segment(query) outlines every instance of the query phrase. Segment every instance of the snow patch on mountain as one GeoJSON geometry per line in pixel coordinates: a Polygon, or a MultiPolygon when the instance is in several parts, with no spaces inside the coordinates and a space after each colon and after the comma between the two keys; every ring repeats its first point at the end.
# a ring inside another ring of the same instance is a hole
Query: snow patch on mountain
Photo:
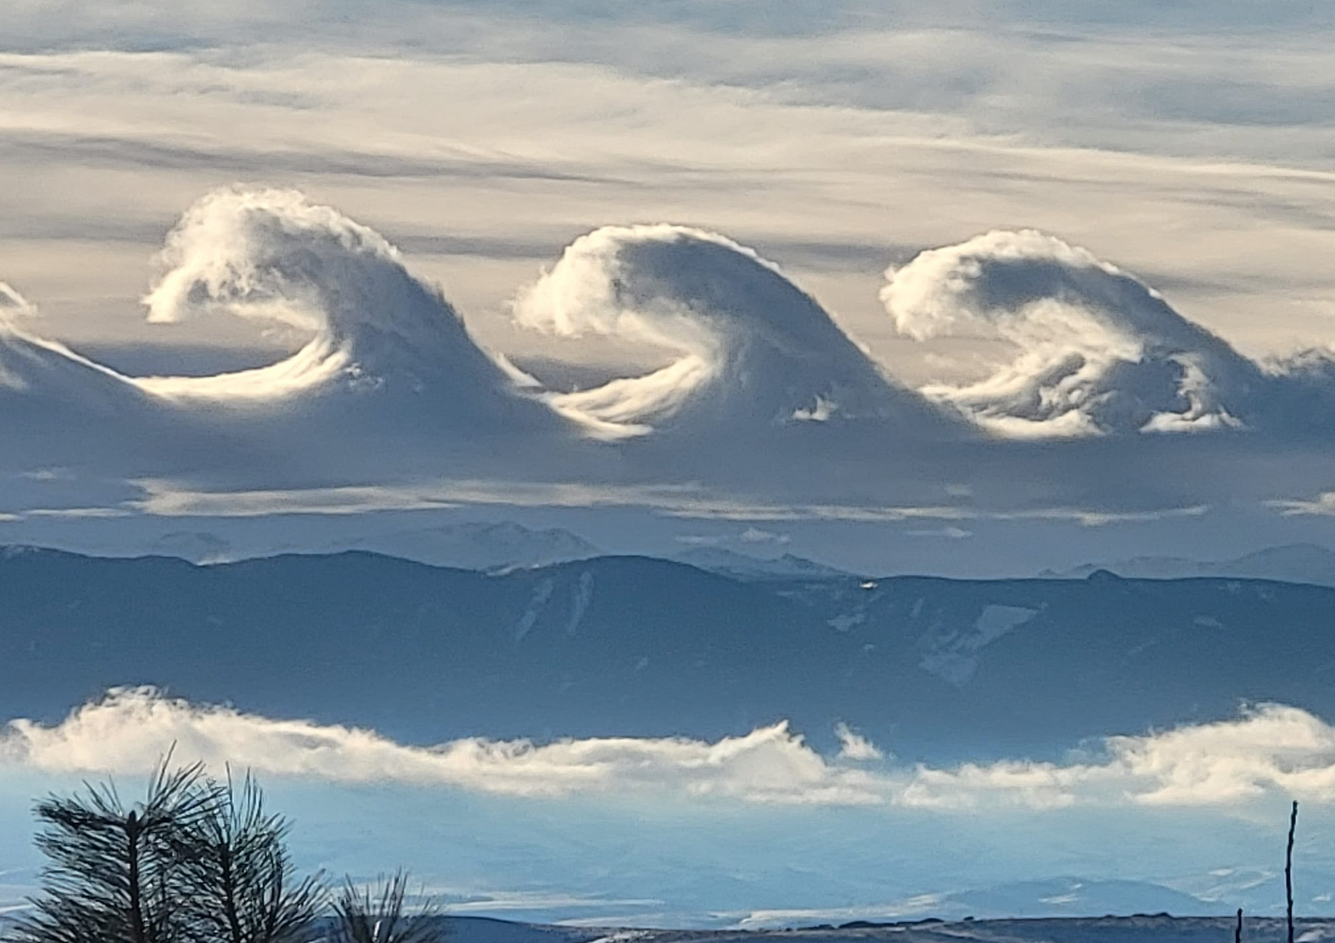
{"type": "Polygon", "coordinates": [[[980,664],[979,656],[982,650],[1008,633],[1030,621],[1039,613],[1039,609],[1002,605],[987,605],[970,627],[958,632],[943,631],[938,621],[924,638],[925,653],[920,663],[923,668],[957,687],[963,687],[971,680],[980,664]]]}
{"type": "Polygon", "coordinates": [[[515,627],[515,643],[522,642],[533,628],[546,606],[552,598],[555,588],[555,579],[548,578],[541,581],[535,588],[528,606],[515,627]]]}
{"type": "Polygon", "coordinates": [[[593,599],[595,579],[593,571],[589,570],[581,574],[572,596],[571,614],[566,627],[567,634],[572,636],[576,634],[584,618],[593,599]]]}

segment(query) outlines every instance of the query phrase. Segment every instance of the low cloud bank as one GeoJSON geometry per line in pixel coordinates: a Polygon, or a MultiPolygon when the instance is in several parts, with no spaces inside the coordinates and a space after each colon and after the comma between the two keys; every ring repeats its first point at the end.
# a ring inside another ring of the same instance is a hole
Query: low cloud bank
{"type": "Polygon", "coordinates": [[[838,730],[842,748],[836,757],[821,756],[784,722],[720,740],[608,738],[537,743],[469,738],[431,747],[407,746],[366,730],[263,717],[220,706],[195,705],[143,688],[117,690],[50,726],[21,719],[10,721],[0,736],[0,765],[50,773],[143,773],[174,743],[178,759],[251,768],[260,774],[348,783],[387,782],[514,796],[556,798],[595,794],[627,797],[672,795],[695,799],[820,806],[889,806],[943,811],[1000,808],[1031,809],[1144,806],[1237,808],[1268,798],[1292,796],[1310,803],[1335,804],[1335,727],[1304,710],[1278,705],[1252,707],[1234,719],[1106,740],[1099,750],[1059,764],[1017,760],[943,768],[899,765],[846,725],[838,730]]]}

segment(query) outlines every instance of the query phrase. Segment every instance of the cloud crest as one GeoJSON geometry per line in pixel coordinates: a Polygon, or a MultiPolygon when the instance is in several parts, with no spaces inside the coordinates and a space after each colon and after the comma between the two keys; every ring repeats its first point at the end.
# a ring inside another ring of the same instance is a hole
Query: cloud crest
{"type": "Polygon", "coordinates": [[[993,231],[958,245],[923,252],[904,267],[888,269],[880,298],[899,332],[920,341],[939,337],[982,336],[1008,341],[1017,356],[980,382],[956,386],[939,384],[921,389],[926,396],[954,407],[986,429],[1008,437],[1071,436],[1111,433],[1191,431],[1238,428],[1254,388],[1263,383],[1262,371],[1219,338],[1177,314],[1157,292],[1092,253],[1036,231],[993,231]]]}
{"type": "MultiPolygon", "coordinates": [[[[881,297],[899,332],[920,339],[978,334],[1007,341],[1020,352],[986,379],[969,385],[903,388],[809,295],[757,253],[715,233],[669,225],[605,227],[579,239],[512,306],[519,326],[561,337],[601,336],[660,347],[670,360],[662,369],[570,392],[552,390],[480,347],[438,287],[412,273],[395,247],[374,231],[293,191],[232,189],[209,193],[187,211],[169,237],[145,305],[156,323],[225,316],[306,332],[306,344],[290,357],[257,369],[206,376],[126,376],[36,335],[33,306],[7,287],[0,300],[0,446],[0,469],[17,473],[59,466],[122,482],[166,482],[181,493],[274,494],[316,489],[391,490],[436,481],[550,484],[676,512],[652,490],[691,488],[723,505],[765,509],[766,518],[798,508],[847,508],[863,513],[1005,520],[1079,515],[1082,521],[1127,520],[1216,504],[1209,482],[1123,489],[1170,436],[1149,435],[1137,450],[1099,458],[1112,482],[1089,478],[1087,452],[1072,444],[1062,456],[996,440],[1214,431],[1172,448],[1186,466],[1221,439],[1245,452],[1244,430],[1304,438],[1335,430],[1335,360],[1318,351],[1277,366],[1261,366],[1178,314],[1152,289],[1087,252],[1035,232],[998,232],[924,254],[890,273],[881,297]],[[939,495],[962,466],[979,470],[971,496],[939,495]]],[[[1316,455],[1293,474],[1292,492],[1320,489],[1325,469],[1316,455]]],[[[1255,482],[1233,481],[1228,499],[1256,496],[1255,482]]]]}
{"type": "Polygon", "coordinates": [[[1177,313],[1157,291],[1088,251],[1037,231],[993,231],[957,245],[925,251],[902,267],[888,269],[880,298],[900,334],[920,341],[952,337],[1000,339],[1014,348],[1014,359],[995,365],[992,374],[974,383],[926,385],[919,391],[928,398],[951,407],[983,429],[1007,438],[1049,438],[1114,434],[1194,432],[1249,429],[1309,432],[1330,427],[1335,373],[1329,353],[1309,350],[1286,361],[1262,364],[1247,358],[1220,338],[1177,313]]]}
{"type": "Polygon", "coordinates": [[[555,266],[516,298],[512,308],[518,325],[565,338],[600,335],[659,346],[675,358],[668,366],[644,376],[619,379],[597,388],[548,398],[554,407],[614,436],[643,434],[653,429],[717,425],[760,429],[794,423],[865,419],[897,421],[907,428],[945,425],[915,395],[897,386],[815,301],[785,277],[776,265],[721,235],[679,226],[604,227],[573,242],[555,266]]]}
{"type": "Polygon", "coordinates": [[[169,236],[159,261],[163,271],[144,300],[150,321],[168,323],[219,313],[286,325],[313,336],[295,356],[267,368],[203,378],[172,377],[135,380],[143,388],[162,397],[270,401],[305,392],[328,394],[332,390],[366,394],[393,394],[421,401],[418,407],[451,417],[501,412],[515,393],[510,376],[472,341],[460,317],[438,289],[409,273],[397,249],[379,234],[327,206],[313,204],[296,191],[230,189],[208,194],[191,207],[169,236]]]}
{"type": "Polygon", "coordinates": [[[1250,708],[1235,719],[1107,740],[1100,751],[1057,764],[1017,760],[943,768],[899,766],[845,725],[838,732],[843,747],[837,757],[823,757],[783,722],[722,740],[604,738],[546,743],[465,739],[428,748],[403,745],[366,730],[266,718],[223,707],[194,705],[147,689],[121,689],[79,709],[58,725],[46,726],[27,720],[12,720],[0,736],[0,764],[60,774],[94,772],[137,774],[150,767],[173,742],[180,759],[249,767],[262,774],[345,782],[391,782],[504,795],[551,798],[595,794],[631,797],[669,794],[688,798],[792,805],[885,806],[939,810],[1139,806],[1237,808],[1278,795],[1320,804],[1335,804],[1335,727],[1304,710],[1274,704],[1250,708]]]}

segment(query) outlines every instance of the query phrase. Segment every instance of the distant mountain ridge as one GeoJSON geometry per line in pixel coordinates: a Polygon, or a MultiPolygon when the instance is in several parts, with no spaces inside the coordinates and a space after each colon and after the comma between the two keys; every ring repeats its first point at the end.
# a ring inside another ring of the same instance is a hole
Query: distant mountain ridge
{"type": "Polygon", "coordinates": [[[168,558],[102,559],[43,549],[0,552],[0,716],[54,719],[109,686],[151,684],[200,701],[233,703],[243,710],[375,727],[394,737],[427,744],[459,736],[536,737],[614,735],[720,737],[788,718],[815,742],[834,746],[833,725],[845,720],[904,759],[1060,754],[1082,738],[1235,715],[1239,702],[1280,701],[1335,718],[1335,589],[1278,582],[1215,579],[1127,580],[1102,572],[1086,580],[740,579],[654,558],[606,557],[496,574],[441,568],[358,551],[322,556],[281,556],[203,567],[168,558]]]}
{"type": "Polygon", "coordinates": [[[488,571],[542,566],[596,557],[603,553],[595,545],[567,530],[556,528],[534,529],[512,522],[470,522],[396,532],[339,543],[333,550],[364,550],[438,566],[488,571]]]}
{"type": "MultiPolygon", "coordinates": [[[[1139,912],[1124,916],[905,920],[878,922],[861,920],[835,925],[762,927],[749,930],[742,938],[760,943],[943,943],[1130,943],[1208,943],[1231,938],[1233,916],[1188,916],[1139,912]]],[[[451,915],[438,917],[445,939],[460,943],[631,943],[736,943],[740,935],[737,929],[639,929],[631,927],[544,925],[472,916],[451,915]]],[[[1248,917],[1246,939],[1254,943],[1284,943],[1286,922],[1281,918],[1248,917]]],[[[1335,919],[1299,918],[1295,928],[1304,940],[1313,943],[1335,937],[1335,919]]],[[[0,930],[4,929],[7,919],[0,913],[0,930]]]]}
{"type": "Polygon", "coordinates": [[[666,557],[704,570],[742,579],[756,580],[811,579],[819,580],[855,578],[852,573],[788,553],[775,557],[766,558],[717,547],[697,547],[666,557]]]}
{"type": "Polygon", "coordinates": [[[1046,578],[1085,578],[1098,570],[1104,570],[1128,578],[1171,579],[1198,577],[1215,577],[1260,579],[1328,586],[1335,586],[1335,551],[1316,544],[1292,544],[1263,549],[1237,558],[1217,561],[1198,561],[1172,556],[1139,556],[1111,562],[1083,565],[1062,571],[1044,570],[1039,576],[1046,578]]]}
{"type": "MultiPolygon", "coordinates": [[[[492,522],[462,522],[335,539],[320,543],[257,542],[236,540],[208,530],[173,531],[112,551],[94,550],[91,555],[113,557],[157,556],[178,558],[197,564],[229,563],[249,559],[296,553],[332,554],[350,550],[363,550],[437,566],[486,571],[542,566],[603,555],[598,547],[568,530],[557,528],[530,528],[511,521],[492,522]]],[[[69,552],[84,553],[81,548],[69,552]]]]}

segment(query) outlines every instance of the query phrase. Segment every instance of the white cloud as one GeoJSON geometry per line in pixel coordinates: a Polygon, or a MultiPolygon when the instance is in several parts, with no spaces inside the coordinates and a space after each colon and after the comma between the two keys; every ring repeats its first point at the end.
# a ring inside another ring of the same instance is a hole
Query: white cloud
{"type": "Polygon", "coordinates": [[[35,308],[13,288],[4,282],[0,282],[0,329],[3,329],[19,318],[35,316],[37,312],[35,308]]]}
{"type": "MultiPolygon", "coordinates": [[[[896,523],[914,521],[1053,521],[1092,527],[1199,517],[1210,511],[1207,505],[1124,511],[1058,506],[1009,511],[961,505],[881,505],[776,503],[733,497],[699,483],[635,485],[471,479],[428,479],[399,484],[248,490],[200,490],[182,482],[160,479],[140,479],[134,483],[143,494],[118,506],[161,517],[256,517],[279,513],[346,515],[389,510],[432,510],[468,505],[547,506],[573,508],[628,507],[645,508],[675,518],[762,523],[810,521],[858,523],[896,523]]],[[[728,536],[686,535],[677,539],[684,543],[717,544],[726,542],[728,536]]]]}
{"type": "Polygon", "coordinates": [[[859,762],[878,760],[884,759],[884,753],[874,744],[864,736],[853,729],[846,723],[840,722],[835,728],[835,733],[840,743],[840,750],[838,756],[843,759],[859,762]]]}
{"type": "Polygon", "coordinates": [[[694,546],[720,546],[735,542],[754,545],[768,544],[781,546],[791,543],[791,535],[749,526],[739,534],[691,534],[677,535],[674,539],[678,542],[694,546]]]}
{"type": "Polygon", "coordinates": [[[1268,383],[1261,369],[1218,338],[1177,314],[1157,292],[1087,251],[1035,231],[994,231],[959,245],[923,252],[903,267],[888,269],[881,299],[900,333],[919,341],[940,337],[969,336],[1005,341],[1015,353],[1012,362],[1000,364],[989,378],[965,385],[930,384],[922,388],[924,395],[952,406],[988,430],[1011,437],[1082,436],[1113,432],[1169,432],[1236,428],[1255,411],[1252,396],[1268,383]]]}
{"type": "Polygon", "coordinates": [[[142,389],[170,399],[277,401],[301,392],[325,392],[338,384],[363,394],[394,392],[412,394],[418,408],[435,408],[445,414],[435,418],[484,422],[502,409],[507,393],[519,403],[512,377],[475,345],[461,320],[437,288],[408,273],[397,250],[379,234],[327,206],[315,205],[296,191],[230,189],[212,192],[193,204],[170,235],[158,263],[163,271],[144,300],[150,322],[173,323],[217,313],[286,324],[314,335],[297,355],[267,368],[203,378],[182,377],[135,380],[142,389]]]}
{"type": "Polygon", "coordinates": [[[701,798],[729,798],[749,801],[846,805],[875,803],[879,799],[866,773],[827,764],[783,723],[712,743],[679,739],[606,739],[533,744],[523,741],[461,740],[430,748],[407,747],[369,731],[263,718],[220,707],[197,707],[143,690],[125,690],[83,708],[55,728],[24,721],[11,722],[0,745],[3,760],[50,772],[110,771],[130,772],[145,769],[174,742],[180,760],[201,759],[216,767],[228,762],[270,775],[311,777],[342,782],[401,782],[518,796],[561,796],[596,792],[651,793],[667,790],[701,798]]]}
{"type": "Polygon", "coordinates": [[[791,542],[791,536],[787,534],[774,532],[753,527],[749,527],[741,533],[739,538],[743,543],[760,544],[770,543],[777,544],[787,544],[791,542]]]}
{"type": "Polygon", "coordinates": [[[1017,760],[943,768],[885,765],[880,751],[845,725],[838,729],[842,750],[835,758],[822,757],[784,723],[716,741],[614,738],[537,743],[465,739],[427,748],[402,745],[367,730],[270,719],[222,707],[201,707],[139,689],[117,691],[51,727],[25,720],[11,721],[0,738],[0,763],[52,773],[138,773],[150,767],[174,742],[178,759],[247,767],[261,774],[345,782],[392,782],[516,796],[558,797],[599,793],[639,797],[667,793],[696,799],[808,805],[878,805],[944,811],[972,809],[1154,806],[1240,809],[1259,799],[1290,796],[1316,804],[1335,804],[1335,728],[1307,711],[1278,705],[1261,705],[1229,720],[1107,740],[1101,753],[1059,764],[1017,760]]]}
{"type": "MultiPolygon", "coordinates": [[[[221,180],[262,176],[320,194],[298,211],[196,210],[190,246],[173,263],[215,312],[282,315],[307,326],[346,323],[290,265],[302,245],[330,268],[356,267],[355,283],[384,278],[400,299],[440,275],[469,310],[471,333],[582,361],[596,339],[600,365],[632,348],[627,376],[559,400],[559,410],[605,438],[642,435],[721,382],[712,362],[622,328],[576,343],[513,332],[500,312],[514,286],[592,220],[679,219],[718,244],[757,246],[756,260],[717,254],[758,278],[771,257],[793,276],[784,295],[837,315],[836,333],[861,338],[916,387],[928,371],[923,354],[978,354],[967,337],[903,343],[875,304],[870,272],[922,245],[947,245],[1004,220],[1060,232],[1172,290],[1175,305],[1213,330],[1271,348],[1324,337],[1331,235],[1321,215],[1328,176],[1310,157],[1326,153],[1330,130],[1318,95],[1331,70],[1318,36],[1287,35],[1262,57],[1225,31],[1197,30],[1188,43],[1133,26],[1075,36],[978,29],[920,9],[889,31],[876,22],[812,35],[739,34],[701,22],[569,24],[559,40],[518,15],[409,4],[350,30],[303,23],[299,8],[175,9],[121,6],[112,29],[28,14],[0,42],[17,51],[0,56],[0,89],[23,106],[6,115],[0,177],[21,179],[6,210],[6,275],[45,305],[46,332],[66,336],[250,337],[255,318],[194,316],[152,329],[133,324],[140,277],[132,264],[189,199],[221,180]],[[315,224],[326,199],[432,253],[393,275],[369,237],[336,260],[324,248],[362,227],[347,217],[315,224]],[[1286,109],[1261,133],[1201,95],[1223,76],[1242,100],[1263,84],[1286,109]],[[244,296],[214,276],[234,261],[260,291],[244,296]],[[286,274],[284,300],[270,306],[263,272],[286,274]],[[1085,88],[1079,115],[1053,90],[1085,88]],[[174,48],[169,36],[216,41],[174,48]]],[[[807,493],[796,503],[832,507],[931,503],[897,493],[899,468],[859,465],[787,472],[807,493]]],[[[702,295],[730,300],[703,276],[621,291],[656,312],[677,305],[725,338],[776,336],[764,304],[702,317],[692,308],[702,295]]],[[[281,370],[224,379],[169,378],[154,389],[244,404],[247,391],[305,388],[317,368],[334,372],[338,355],[313,347],[281,370]]],[[[1057,459],[1041,477],[1050,494],[1015,502],[977,481],[991,508],[1051,506],[1083,524],[1120,520],[1125,508],[1101,492],[1069,496],[1084,470],[1057,459]]],[[[1146,429],[1186,429],[1248,417],[1210,407],[1219,383],[1194,364],[1138,363],[1138,375],[1177,372],[1182,402],[1150,413],[1146,429]]],[[[343,481],[386,480],[366,469],[403,451],[362,447],[355,475],[327,436],[284,453],[273,445],[296,441],[283,430],[253,447],[343,481]]],[[[752,399],[708,402],[725,414],[797,417],[844,398],[805,378],[758,408],[752,399]]],[[[137,410],[148,387],[120,388],[94,365],[45,357],[57,344],[23,348],[77,377],[98,401],[109,391],[137,410]]],[[[626,475],[700,480],[743,450],[697,448],[686,471],[656,456],[626,475]]],[[[588,272],[587,295],[619,264],[648,279],[671,266],[625,239],[588,272]]],[[[471,415],[450,396],[446,409],[399,408],[376,429],[429,428],[427,417],[471,415]]],[[[897,440],[866,443],[866,456],[914,460],[915,452],[897,440]]],[[[1002,404],[999,423],[1030,432],[1034,421],[1002,404]]],[[[411,358],[396,375],[444,382],[411,358]]],[[[1094,407],[1055,407],[1075,430],[1094,407]]],[[[6,376],[31,377],[20,358],[0,354],[6,376]]],[[[332,377],[370,387],[387,370],[332,377]]],[[[1207,497],[1173,493],[1173,506],[1201,506],[1207,497]]],[[[1309,411],[1288,410],[1294,426],[1313,425],[1309,411]]],[[[750,505],[781,505],[792,496],[775,493],[750,505]]],[[[244,487],[263,492],[276,482],[249,477],[244,487]]],[[[954,372],[937,384],[968,389],[954,372]]]]}
{"type": "Polygon", "coordinates": [[[707,429],[718,424],[757,430],[797,419],[868,418],[897,420],[899,434],[947,425],[913,395],[895,386],[819,304],[756,252],[715,233],[677,226],[604,227],[573,242],[558,263],[516,298],[511,308],[518,325],[562,338],[601,336],[662,348],[675,358],[671,364],[644,376],[618,379],[596,389],[549,395],[549,400],[562,414],[585,417],[592,428],[640,435],[657,427],[707,429]]]}
{"type": "Polygon", "coordinates": [[[939,528],[913,529],[905,531],[908,536],[917,537],[931,537],[955,540],[967,539],[973,535],[971,531],[957,526],[947,526],[939,528]]]}
{"type": "Polygon", "coordinates": [[[1265,502],[1268,506],[1277,510],[1285,516],[1297,517],[1302,516],[1335,516],[1335,492],[1327,491],[1319,494],[1314,498],[1309,500],[1295,499],[1276,499],[1265,502]]]}

